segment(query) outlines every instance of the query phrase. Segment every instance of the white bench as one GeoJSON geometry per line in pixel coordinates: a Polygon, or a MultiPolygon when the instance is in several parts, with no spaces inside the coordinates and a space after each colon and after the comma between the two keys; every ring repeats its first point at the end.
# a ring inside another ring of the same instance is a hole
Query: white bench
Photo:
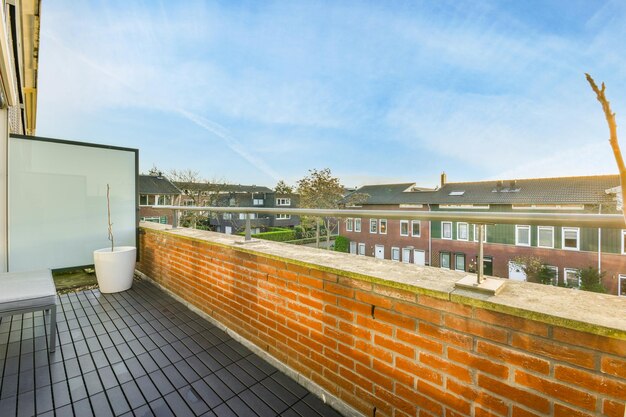
{"type": "Polygon", "coordinates": [[[0,273],[0,317],[9,316],[42,310],[49,314],[50,329],[49,334],[49,351],[54,353],[56,344],[56,306],[57,296],[56,289],[51,272],[48,268],[47,270],[20,272],[0,273]]]}

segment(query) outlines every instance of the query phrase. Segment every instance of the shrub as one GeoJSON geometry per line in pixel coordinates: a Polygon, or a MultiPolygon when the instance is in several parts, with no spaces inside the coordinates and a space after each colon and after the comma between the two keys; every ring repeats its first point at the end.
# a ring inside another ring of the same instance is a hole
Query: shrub
{"type": "Polygon", "coordinates": [[[347,238],[343,236],[340,235],[335,238],[334,249],[335,251],[348,253],[349,251],[349,246],[350,240],[347,238]]]}
{"type": "Polygon", "coordinates": [[[595,292],[600,293],[606,293],[606,289],[602,283],[602,279],[605,273],[601,273],[598,269],[590,266],[586,268],[580,269],[577,274],[580,281],[580,289],[587,291],[595,292]]]}
{"type": "Polygon", "coordinates": [[[274,241],[282,242],[291,240],[295,239],[295,231],[288,229],[285,230],[273,231],[254,234],[253,237],[255,238],[274,241]]]}

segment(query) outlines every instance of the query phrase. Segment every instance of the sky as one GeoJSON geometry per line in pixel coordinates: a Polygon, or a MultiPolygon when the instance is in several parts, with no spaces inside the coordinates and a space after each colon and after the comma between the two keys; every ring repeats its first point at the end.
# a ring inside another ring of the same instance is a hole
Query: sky
{"type": "Polygon", "coordinates": [[[138,148],[142,173],[154,166],[166,173],[173,169],[194,169],[205,179],[273,187],[281,179],[292,185],[312,169],[328,168],[347,186],[396,182],[415,182],[421,186],[436,186],[443,170],[450,182],[618,173],[608,141],[608,129],[601,108],[583,75],[587,72],[607,85],[607,94],[617,118],[618,133],[625,137],[626,115],[626,3],[622,1],[565,0],[561,1],[348,1],[139,1],[119,0],[85,1],[56,0],[42,2],[38,90],[37,136],[138,148]]]}

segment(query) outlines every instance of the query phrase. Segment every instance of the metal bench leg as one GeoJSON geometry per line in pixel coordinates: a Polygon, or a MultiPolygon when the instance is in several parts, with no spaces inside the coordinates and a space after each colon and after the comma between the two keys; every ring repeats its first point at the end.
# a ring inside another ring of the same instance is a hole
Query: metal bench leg
{"type": "Polygon", "coordinates": [[[50,316],[49,319],[50,323],[49,346],[49,352],[51,353],[55,351],[56,347],[56,305],[53,305],[48,311],[50,316]]]}

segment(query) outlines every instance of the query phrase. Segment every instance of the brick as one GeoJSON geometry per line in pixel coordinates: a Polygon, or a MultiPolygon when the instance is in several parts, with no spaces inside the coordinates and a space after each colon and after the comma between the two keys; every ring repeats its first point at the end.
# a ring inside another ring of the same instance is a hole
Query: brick
{"type": "Polygon", "coordinates": [[[369,392],[373,391],[374,382],[370,379],[367,378],[367,375],[363,375],[343,367],[340,367],[339,372],[340,375],[351,383],[360,387],[365,390],[369,392]]]}
{"type": "Polygon", "coordinates": [[[479,337],[502,343],[506,343],[508,338],[508,332],[500,328],[490,325],[485,325],[478,322],[473,319],[445,314],[444,317],[444,325],[452,329],[479,337]]]}
{"type": "Polygon", "coordinates": [[[569,383],[585,389],[591,391],[599,392],[607,396],[626,401],[626,382],[622,382],[594,374],[590,372],[564,366],[560,365],[556,365],[554,369],[554,376],[557,380],[569,383]]]}
{"type": "Polygon", "coordinates": [[[388,309],[391,309],[392,305],[391,299],[389,298],[374,294],[360,291],[356,291],[355,296],[356,299],[365,303],[388,309]]]}
{"type": "Polygon", "coordinates": [[[371,341],[372,337],[371,331],[344,321],[338,321],[338,328],[343,332],[354,335],[356,337],[367,340],[367,341],[371,341]]]}
{"type": "Polygon", "coordinates": [[[309,276],[299,275],[298,278],[298,282],[303,285],[306,286],[319,289],[323,289],[324,285],[324,281],[317,278],[314,278],[309,276]]]}
{"type": "Polygon", "coordinates": [[[427,308],[417,305],[398,302],[395,306],[395,310],[402,314],[421,320],[423,320],[435,324],[440,324],[442,314],[438,311],[433,309],[427,308]]]}
{"type": "Polygon", "coordinates": [[[338,278],[338,276],[337,275],[330,272],[320,270],[312,267],[309,274],[310,276],[324,280],[324,281],[337,282],[338,278]]]}
{"type": "Polygon", "coordinates": [[[609,417],[622,417],[626,415],[626,408],[625,410],[626,404],[623,402],[618,402],[610,400],[605,399],[603,402],[603,406],[602,410],[603,414],[609,417]]]}
{"type": "Polygon", "coordinates": [[[626,361],[615,358],[604,356],[601,360],[601,371],[608,374],[622,378],[626,379],[626,361]]]}
{"type": "Polygon", "coordinates": [[[554,417],[593,417],[597,414],[591,414],[575,410],[560,404],[554,404],[554,417]]]}
{"type": "Polygon", "coordinates": [[[373,345],[370,343],[364,342],[360,340],[355,340],[355,348],[367,354],[392,364],[393,359],[393,355],[389,352],[385,350],[373,345]]]}
{"type": "Polygon", "coordinates": [[[482,374],[479,374],[477,380],[478,386],[500,396],[543,413],[548,413],[550,407],[550,403],[547,399],[543,397],[518,388],[507,383],[503,382],[497,380],[482,374]]]}
{"type": "Polygon", "coordinates": [[[396,337],[400,340],[411,344],[420,349],[425,349],[438,354],[443,354],[443,347],[442,343],[423,337],[413,332],[408,332],[401,329],[396,329],[396,337]]]}
{"type": "Polygon", "coordinates": [[[398,354],[403,355],[410,358],[415,358],[415,348],[407,344],[399,342],[395,340],[378,335],[374,335],[374,343],[379,346],[385,348],[394,352],[398,354]]]}
{"type": "Polygon", "coordinates": [[[570,363],[591,369],[595,369],[595,359],[592,353],[578,349],[559,343],[555,343],[548,340],[522,334],[513,334],[511,344],[512,346],[529,351],[533,353],[570,363]]]}
{"type": "Polygon", "coordinates": [[[409,330],[415,330],[416,326],[415,320],[411,318],[395,313],[382,309],[380,309],[375,312],[375,319],[380,320],[389,324],[409,330]]]}
{"type": "Polygon", "coordinates": [[[476,406],[474,412],[474,416],[477,417],[500,417],[504,414],[500,414],[487,410],[486,410],[480,407],[476,406]]]}
{"type": "Polygon", "coordinates": [[[468,399],[473,404],[478,404],[502,415],[508,415],[509,406],[506,402],[481,390],[474,389],[472,386],[455,382],[453,379],[447,379],[446,384],[446,389],[451,392],[468,399]]]}
{"type": "Polygon", "coordinates": [[[339,353],[355,360],[367,366],[370,366],[372,361],[372,357],[367,353],[357,349],[346,346],[342,344],[338,344],[338,349],[339,353]]]}
{"type": "Polygon", "coordinates": [[[578,331],[567,329],[560,327],[553,327],[553,339],[563,342],[588,348],[594,350],[612,354],[621,357],[626,357],[626,340],[620,340],[578,331]]]}
{"type": "Polygon", "coordinates": [[[493,375],[502,379],[508,378],[509,370],[507,366],[501,365],[495,362],[491,359],[482,358],[464,351],[459,350],[452,347],[448,347],[447,354],[448,359],[460,363],[469,368],[474,368],[493,375]]]}
{"type": "Polygon", "coordinates": [[[338,298],[338,306],[344,308],[357,314],[360,314],[366,316],[371,316],[371,305],[367,304],[357,301],[349,299],[343,298],[338,298]]]}
{"type": "Polygon", "coordinates": [[[399,396],[393,394],[390,390],[382,389],[376,386],[375,391],[376,396],[387,402],[391,404],[395,407],[411,415],[415,415],[416,411],[416,407],[414,403],[406,401],[399,396]]]}
{"type": "Polygon", "coordinates": [[[487,323],[509,329],[511,329],[540,336],[547,337],[549,333],[549,326],[545,324],[530,320],[526,318],[518,317],[508,314],[501,313],[477,308],[474,313],[474,318],[487,323]]]}
{"type": "Polygon", "coordinates": [[[470,402],[444,390],[431,385],[421,380],[418,380],[418,391],[422,394],[427,396],[455,410],[468,415],[470,414],[471,406],[470,402]]]}
{"type": "Polygon", "coordinates": [[[375,284],[373,289],[375,293],[388,297],[411,302],[416,302],[416,294],[413,292],[387,286],[375,284]]]}
{"type": "Polygon", "coordinates": [[[514,378],[516,383],[535,390],[547,396],[560,399],[565,402],[569,403],[576,406],[590,410],[594,410],[596,406],[596,400],[595,396],[559,383],[554,382],[528,373],[520,370],[515,370],[514,378]]]}
{"type": "Polygon", "coordinates": [[[400,357],[396,357],[395,363],[397,368],[412,375],[416,377],[438,385],[443,385],[443,378],[441,374],[436,370],[434,370],[420,364],[419,362],[402,357],[398,356],[400,357]]]}
{"type": "Polygon", "coordinates": [[[544,374],[549,374],[550,365],[548,361],[507,348],[482,341],[478,341],[476,352],[487,357],[491,360],[495,359],[505,363],[544,374]]]}
{"type": "Polygon", "coordinates": [[[348,333],[343,332],[333,328],[325,326],[323,331],[324,335],[333,339],[348,346],[354,346],[355,339],[353,335],[348,333]]]}
{"type": "Polygon", "coordinates": [[[393,336],[393,327],[380,321],[372,319],[368,317],[360,316],[360,314],[357,318],[357,325],[376,332],[389,336],[393,336]]]}
{"type": "Polygon", "coordinates": [[[516,405],[513,405],[512,410],[512,417],[540,417],[540,416],[534,413],[520,407],[516,405]]]}
{"type": "MultiPolygon", "coordinates": [[[[336,368],[339,365],[346,367],[348,369],[354,369],[355,363],[353,358],[342,354],[335,350],[325,347],[323,350],[323,354],[326,356],[327,360],[332,361],[335,365],[336,368]]],[[[331,365],[326,366],[330,369],[334,369],[331,365]]],[[[323,361],[320,363],[324,363],[323,361]]]]}
{"type": "Polygon", "coordinates": [[[337,295],[348,298],[354,298],[354,289],[338,284],[332,282],[326,281],[324,284],[324,290],[337,295]]]}
{"type": "Polygon", "coordinates": [[[420,321],[418,328],[420,333],[453,345],[469,350],[471,349],[473,344],[471,336],[466,335],[439,327],[430,325],[420,321]]]}
{"type": "Polygon", "coordinates": [[[439,371],[447,374],[464,382],[470,383],[472,379],[471,371],[467,368],[460,366],[454,364],[437,356],[432,355],[424,352],[419,353],[419,361],[425,365],[429,366],[439,371]]]}
{"type": "Polygon", "coordinates": [[[396,394],[408,401],[416,405],[420,411],[427,410],[435,415],[439,416],[443,413],[443,409],[441,405],[429,398],[417,392],[413,389],[408,388],[399,384],[395,386],[396,394]]]}
{"type": "Polygon", "coordinates": [[[372,382],[374,384],[382,387],[388,390],[392,390],[394,382],[392,378],[389,376],[384,375],[370,368],[357,363],[355,366],[355,370],[356,374],[361,376],[372,382]]]}
{"type": "Polygon", "coordinates": [[[365,291],[369,292],[373,289],[373,285],[369,282],[351,278],[339,276],[338,279],[338,283],[346,286],[365,291]]]}
{"type": "Polygon", "coordinates": [[[447,313],[459,315],[467,317],[472,317],[472,307],[454,302],[435,298],[423,295],[418,295],[418,304],[438,310],[447,312],[447,313]]]}

